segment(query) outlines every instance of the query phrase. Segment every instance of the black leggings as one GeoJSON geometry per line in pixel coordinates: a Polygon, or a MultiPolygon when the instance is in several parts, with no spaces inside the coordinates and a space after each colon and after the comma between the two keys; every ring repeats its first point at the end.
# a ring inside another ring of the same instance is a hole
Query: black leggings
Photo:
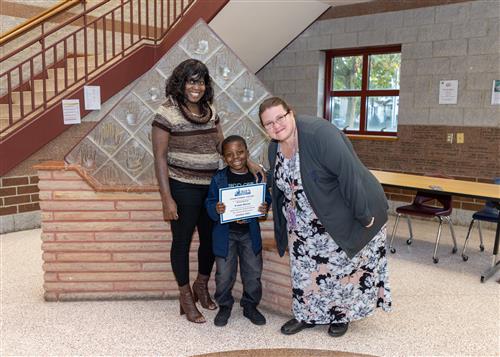
{"type": "Polygon", "coordinates": [[[177,282],[180,287],[189,283],[189,256],[190,246],[195,227],[197,228],[199,237],[198,260],[198,270],[199,274],[210,275],[214,264],[214,257],[212,249],[212,228],[213,224],[206,211],[204,204],[208,191],[208,186],[204,185],[189,184],[170,179],[170,187],[172,196],[177,205],[177,209],[179,220],[171,220],[172,242],[171,251],[170,255],[172,268],[177,282]]]}

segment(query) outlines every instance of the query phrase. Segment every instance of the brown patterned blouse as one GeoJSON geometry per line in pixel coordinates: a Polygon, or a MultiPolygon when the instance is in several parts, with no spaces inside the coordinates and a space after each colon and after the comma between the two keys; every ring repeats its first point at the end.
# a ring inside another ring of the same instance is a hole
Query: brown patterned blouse
{"type": "Polygon", "coordinates": [[[170,135],[168,148],[167,163],[169,171],[169,177],[182,182],[194,184],[209,185],[212,177],[219,166],[219,153],[217,152],[218,136],[216,125],[219,121],[218,117],[213,106],[209,106],[204,118],[200,118],[193,116],[191,118],[189,112],[180,107],[176,101],[170,96],[158,109],[155,115],[152,125],[167,131],[170,135]]]}

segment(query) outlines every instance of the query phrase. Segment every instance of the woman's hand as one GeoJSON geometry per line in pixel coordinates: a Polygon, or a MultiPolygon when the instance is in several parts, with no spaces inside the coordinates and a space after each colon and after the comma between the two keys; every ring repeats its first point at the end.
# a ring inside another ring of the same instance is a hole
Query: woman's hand
{"type": "Polygon", "coordinates": [[[250,171],[254,176],[257,182],[258,180],[258,175],[257,175],[259,172],[262,178],[262,182],[266,182],[267,178],[266,176],[266,172],[263,166],[257,163],[250,159],[247,160],[247,165],[250,171]]]}
{"type": "Polygon", "coordinates": [[[176,202],[171,198],[167,198],[167,199],[162,200],[163,212],[163,217],[165,221],[179,220],[178,219],[178,215],[176,202]]]}
{"type": "Polygon", "coordinates": [[[258,211],[263,214],[267,214],[268,212],[268,206],[266,202],[263,203],[259,206],[258,211]]]}
{"type": "Polygon", "coordinates": [[[221,214],[225,213],[225,207],[224,203],[220,202],[217,202],[216,207],[216,212],[219,214],[221,214]]]}

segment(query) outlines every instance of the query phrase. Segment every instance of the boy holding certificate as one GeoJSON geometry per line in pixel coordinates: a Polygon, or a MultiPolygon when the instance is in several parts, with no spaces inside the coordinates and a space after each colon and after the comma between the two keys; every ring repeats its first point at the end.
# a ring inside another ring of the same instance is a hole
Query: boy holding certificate
{"type": "MultiPolygon", "coordinates": [[[[240,304],[243,308],[243,315],[256,325],[262,325],[266,324],[266,319],[256,308],[261,299],[262,291],[261,279],[262,269],[262,242],[258,217],[253,216],[224,223],[221,217],[226,211],[226,204],[219,201],[220,189],[234,188],[234,195],[240,200],[242,195],[253,192],[250,188],[256,183],[254,175],[249,172],[247,165],[249,154],[245,140],[239,136],[234,135],[226,138],[221,145],[222,156],[228,167],[217,172],[212,179],[205,204],[210,218],[215,221],[213,232],[213,250],[216,262],[216,273],[215,277],[216,285],[215,299],[219,306],[219,310],[214,321],[215,326],[225,326],[229,319],[234,301],[232,291],[236,278],[238,259],[240,263],[240,274],[243,286],[243,293],[240,304]]],[[[264,186],[265,196],[258,208],[258,215],[266,215],[272,198],[264,186]]],[[[263,181],[260,176],[258,182],[263,181]]]]}

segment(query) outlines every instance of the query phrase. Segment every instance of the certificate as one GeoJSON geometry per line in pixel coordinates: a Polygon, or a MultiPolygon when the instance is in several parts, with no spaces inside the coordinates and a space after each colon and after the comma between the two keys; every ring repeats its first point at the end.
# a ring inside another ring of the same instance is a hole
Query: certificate
{"type": "Polygon", "coordinates": [[[225,213],[220,215],[221,223],[227,223],[233,221],[246,219],[265,215],[258,211],[259,206],[265,201],[265,195],[266,183],[260,183],[258,184],[253,184],[219,189],[219,201],[225,204],[225,213]]]}

